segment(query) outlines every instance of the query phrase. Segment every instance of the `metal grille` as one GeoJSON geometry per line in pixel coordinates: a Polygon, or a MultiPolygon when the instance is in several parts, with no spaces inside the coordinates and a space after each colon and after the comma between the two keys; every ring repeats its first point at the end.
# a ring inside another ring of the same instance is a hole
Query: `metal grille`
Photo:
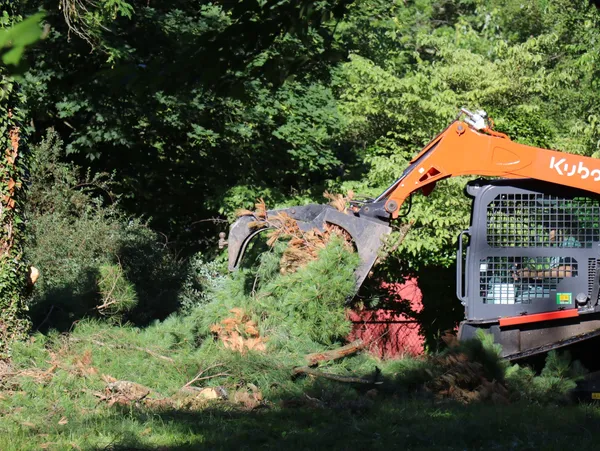
{"type": "MultiPolygon", "coordinates": [[[[591,298],[597,276],[596,272],[598,265],[598,260],[591,257],[588,261],[588,296],[591,298]]],[[[598,300],[591,299],[593,306],[598,300]]],[[[600,299],[600,292],[599,297],[600,299]]]]}
{"type": "Polygon", "coordinates": [[[588,259],[588,295],[591,295],[593,288],[595,279],[597,264],[597,260],[595,259],[588,259]]]}
{"type": "Polygon", "coordinates": [[[528,193],[518,194],[500,194],[487,206],[487,243],[493,247],[584,247],[588,248],[592,246],[592,241],[600,240],[600,205],[598,200],[584,197],[574,198],[562,198],[540,193],[528,193]]]}
{"type": "Polygon", "coordinates": [[[537,299],[550,299],[550,290],[555,290],[559,281],[565,277],[576,277],[578,269],[577,261],[569,257],[552,257],[495,256],[480,260],[480,295],[484,303],[491,304],[528,304],[537,299]]]}

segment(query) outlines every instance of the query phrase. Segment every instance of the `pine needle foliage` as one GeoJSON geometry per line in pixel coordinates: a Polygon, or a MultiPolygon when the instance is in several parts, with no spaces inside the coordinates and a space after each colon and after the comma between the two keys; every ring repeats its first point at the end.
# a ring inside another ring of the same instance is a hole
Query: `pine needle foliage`
{"type": "Polygon", "coordinates": [[[230,277],[219,280],[206,296],[211,300],[191,314],[196,319],[198,336],[204,339],[210,335],[210,327],[230,315],[230,310],[237,307],[245,310],[259,325],[261,336],[268,337],[270,349],[284,349],[291,351],[290,347],[301,346],[305,352],[316,352],[323,346],[330,346],[343,340],[350,330],[350,324],[346,317],[345,308],[346,298],[354,293],[355,287],[354,270],[358,263],[358,256],[350,252],[341,237],[333,237],[325,248],[319,252],[319,257],[294,273],[282,275],[278,273],[278,261],[286,245],[282,243],[261,257],[258,269],[241,271],[230,277]]]}
{"type": "MultiPolygon", "coordinates": [[[[187,330],[190,334],[179,338],[180,342],[187,342],[195,348],[194,353],[204,366],[222,364],[229,376],[207,381],[207,386],[212,384],[232,386],[250,383],[256,385],[267,396],[300,396],[311,382],[303,379],[294,382],[289,374],[293,367],[305,365],[304,355],[329,349],[341,345],[350,331],[351,324],[346,315],[346,298],[354,294],[355,286],[354,270],[358,264],[358,256],[349,249],[342,238],[333,234],[325,247],[319,251],[317,259],[310,261],[293,273],[281,274],[281,258],[288,246],[286,239],[276,242],[270,250],[260,255],[253,266],[244,268],[226,276],[214,277],[205,280],[202,301],[172,321],[179,321],[179,326],[170,328],[172,335],[184,335],[187,330]]],[[[329,371],[361,375],[374,369],[373,361],[367,364],[356,356],[356,365],[337,364],[330,366],[329,371]]]]}
{"type": "Polygon", "coordinates": [[[541,377],[555,377],[563,379],[570,379],[576,381],[587,375],[587,371],[578,360],[572,361],[570,352],[568,351],[561,352],[554,350],[548,353],[544,367],[541,373],[541,377]]]}
{"type": "Polygon", "coordinates": [[[138,304],[138,299],[134,285],[126,279],[123,269],[120,264],[114,264],[108,263],[100,266],[99,271],[98,286],[101,297],[101,302],[97,309],[100,314],[118,322],[122,317],[122,315],[131,311],[138,304]]]}
{"type": "Polygon", "coordinates": [[[467,355],[468,359],[473,362],[478,362],[483,366],[484,372],[489,381],[494,380],[501,382],[505,381],[504,380],[507,364],[505,360],[501,358],[501,353],[502,349],[500,345],[494,342],[493,335],[485,333],[482,329],[476,332],[476,339],[472,340],[468,340],[461,342],[457,348],[451,349],[451,352],[461,352],[467,355]]]}
{"type": "Polygon", "coordinates": [[[268,331],[284,333],[286,340],[306,336],[317,343],[324,345],[330,345],[343,339],[350,331],[350,323],[346,318],[344,305],[346,298],[354,293],[355,283],[353,272],[358,263],[358,255],[348,252],[342,238],[334,238],[327,247],[319,253],[319,258],[297,272],[273,279],[255,296],[257,313],[262,317],[266,317],[265,327],[268,331]]]}
{"type": "Polygon", "coordinates": [[[574,389],[578,383],[588,372],[579,361],[572,361],[569,351],[560,352],[552,349],[547,355],[545,365],[538,377],[531,368],[517,365],[510,366],[506,372],[506,383],[515,399],[524,399],[540,403],[565,401],[569,391],[574,389]]]}

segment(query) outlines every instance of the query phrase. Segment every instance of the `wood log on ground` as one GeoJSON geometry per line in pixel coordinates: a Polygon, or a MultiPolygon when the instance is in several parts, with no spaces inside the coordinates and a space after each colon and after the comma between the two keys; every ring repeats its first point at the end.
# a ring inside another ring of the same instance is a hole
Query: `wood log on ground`
{"type": "Polygon", "coordinates": [[[354,354],[368,345],[369,344],[362,341],[364,340],[358,339],[342,347],[335,349],[327,351],[316,353],[309,354],[305,356],[308,366],[312,366],[316,365],[320,362],[335,360],[354,354]]]}
{"type": "Polygon", "coordinates": [[[292,371],[292,376],[306,375],[310,375],[316,377],[320,377],[331,380],[339,382],[350,383],[365,384],[374,385],[378,385],[384,383],[381,381],[377,381],[376,377],[379,373],[379,371],[375,371],[375,377],[372,379],[368,379],[359,377],[349,376],[345,376],[329,373],[325,373],[309,367],[295,367],[292,371]]]}

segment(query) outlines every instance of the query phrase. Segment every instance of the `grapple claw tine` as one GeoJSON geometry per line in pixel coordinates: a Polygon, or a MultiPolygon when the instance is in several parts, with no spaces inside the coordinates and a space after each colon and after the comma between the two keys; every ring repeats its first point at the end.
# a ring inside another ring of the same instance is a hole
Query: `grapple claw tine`
{"type": "Polygon", "coordinates": [[[262,231],[267,229],[256,229],[249,226],[258,219],[254,216],[246,215],[239,218],[231,225],[228,240],[228,267],[230,271],[237,269],[248,245],[253,238],[262,231]]]}

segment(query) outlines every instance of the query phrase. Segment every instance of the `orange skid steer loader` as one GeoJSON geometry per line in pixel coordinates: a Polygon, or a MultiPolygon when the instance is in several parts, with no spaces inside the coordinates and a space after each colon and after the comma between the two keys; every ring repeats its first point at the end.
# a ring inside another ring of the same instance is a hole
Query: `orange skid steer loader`
{"type": "MultiPolygon", "coordinates": [[[[301,230],[322,229],[325,224],[333,224],[344,229],[354,241],[361,263],[356,272],[357,286],[361,285],[376,261],[383,238],[391,232],[390,222],[397,219],[401,206],[417,190],[428,196],[438,181],[449,177],[472,175],[500,177],[492,180],[478,179],[467,184],[466,193],[472,200],[471,225],[458,236],[456,293],[465,308],[465,318],[460,324],[459,339],[471,338],[479,328],[493,335],[496,342],[502,344],[504,357],[514,359],[568,345],[600,334],[600,160],[514,143],[506,135],[493,130],[485,112],[463,110],[455,120],[416,155],[398,179],[377,198],[364,202],[352,202],[344,213],[328,205],[309,205],[266,212],[269,217],[284,211],[296,221],[301,230]]],[[[229,236],[229,266],[232,271],[238,266],[250,240],[265,229],[252,227],[257,218],[245,214],[232,225],[229,236]]]]}

